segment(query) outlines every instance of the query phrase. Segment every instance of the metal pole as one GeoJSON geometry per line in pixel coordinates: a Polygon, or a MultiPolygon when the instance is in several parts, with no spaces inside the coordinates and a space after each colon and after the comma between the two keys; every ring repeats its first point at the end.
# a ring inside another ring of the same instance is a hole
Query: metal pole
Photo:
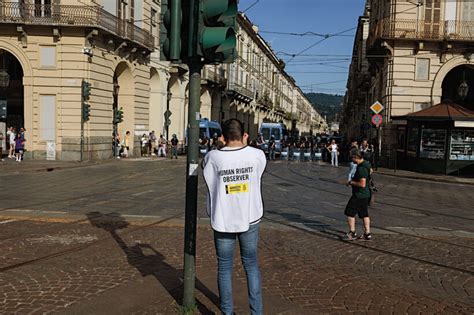
{"type": "Polygon", "coordinates": [[[84,142],[84,125],[83,112],[82,114],[83,108],[83,104],[81,99],[81,131],[80,148],[80,159],[81,163],[83,160],[84,142]]]}
{"type": "Polygon", "coordinates": [[[190,64],[190,82],[189,97],[188,120],[188,139],[187,162],[186,199],[185,222],[184,266],[184,282],[183,307],[192,307],[196,304],[194,298],[195,278],[196,233],[198,184],[197,169],[199,164],[199,130],[200,108],[201,73],[202,65],[198,62],[190,64]]]}

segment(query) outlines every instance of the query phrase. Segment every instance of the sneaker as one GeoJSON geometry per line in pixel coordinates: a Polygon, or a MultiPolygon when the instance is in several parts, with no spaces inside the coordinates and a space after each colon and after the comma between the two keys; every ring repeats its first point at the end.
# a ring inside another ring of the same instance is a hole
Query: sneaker
{"type": "Polygon", "coordinates": [[[372,239],[372,235],[369,233],[364,233],[364,234],[359,237],[359,238],[367,241],[371,241],[372,239]]]}
{"type": "Polygon", "coordinates": [[[357,236],[356,232],[353,232],[351,231],[347,233],[343,236],[342,240],[343,239],[345,241],[353,241],[357,240],[357,236]]]}

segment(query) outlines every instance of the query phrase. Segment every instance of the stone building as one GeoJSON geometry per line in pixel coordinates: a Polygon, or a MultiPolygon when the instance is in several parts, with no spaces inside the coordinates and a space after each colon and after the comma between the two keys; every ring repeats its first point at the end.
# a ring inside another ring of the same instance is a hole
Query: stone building
{"type": "MultiPolygon", "coordinates": [[[[188,84],[186,65],[174,65],[160,60],[159,42],[160,0],[136,0],[132,1],[112,0],[2,0],[0,4],[0,115],[0,128],[5,133],[6,126],[25,127],[27,158],[69,160],[106,159],[112,156],[112,135],[115,127],[122,138],[127,130],[132,133],[131,152],[137,155],[139,150],[138,139],[142,134],[151,131],[168,136],[175,134],[184,144],[187,122],[188,84]],[[81,86],[83,81],[91,83],[90,120],[82,124],[81,119],[81,86]],[[113,117],[114,109],[124,109],[123,122],[114,126],[113,117]]],[[[241,119],[254,137],[262,121],[281,121],[289,126],[293,125],[302,131],[317,130],[324,120],[312,108],[295,82],[284,70],[284,65],[258,33],[257,29],[244,15],[239,15],[239,59],[233,65],[206,66],[203,72],[201,106],[201,117],[220,121],[233,117],[241,119]]]]}
{"type": "MultiPolygon", "coordinates": [[[[454,102],[470,110],[474,110],[474,2],[459,0],[436,0],[414,1],[399,0],[389,1],[368,0],[364,14],[359,20],[359,26],[355,40],[353,58],[349,76],[342,125],[343,131],[351,137],[367,136],[375,142],[380,150],[380,162],[394,167],[401,152],[406,152],[411,140],[416,142],[419,151],[412,153],[420,157],[420,142],[430,143],[427,132],[418,135],[407,133],[405,116],[429,108],[442,102],[454,102]],[[375,101],[381,102],[386,109],[382,112],[384,122],[379,131],[379,139],[375,138],[377,132],[369,125],[371,113],[368,109],[375,101]]],[[[445,153],[445,158],[449,159],[448,149],[445,153]]]]}

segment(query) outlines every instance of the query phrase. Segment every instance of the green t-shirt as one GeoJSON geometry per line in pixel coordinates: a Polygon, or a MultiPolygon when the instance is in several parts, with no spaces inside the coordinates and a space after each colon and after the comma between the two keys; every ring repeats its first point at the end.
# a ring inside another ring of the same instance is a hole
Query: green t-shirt
{"type": "Polygon", "coordinates": [[[371,164],[366,161],[364,161],[364,163],[358,165],[357,168],[356,172],[354,176],[353,181],[358,182],[365,177],[366,181],[366,187],[364,188],[354,187],[353,185],[353,194],[356,198],[361,199],[370,198],[369,182],[370,174],[370,165],[371,164]]]}

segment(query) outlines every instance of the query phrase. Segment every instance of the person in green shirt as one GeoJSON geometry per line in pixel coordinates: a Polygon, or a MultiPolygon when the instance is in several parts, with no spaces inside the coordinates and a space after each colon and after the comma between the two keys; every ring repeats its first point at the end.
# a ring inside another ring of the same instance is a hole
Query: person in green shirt
{"type": "Polygon", "coordinates": [[[344,212],[347,218],[348,224],[350,231],[344,235],[344,240],[352,241],[357,239],[355,216],[357,215],[363,220],[364,226],[364,233],[361,238],[368,240],[372,239],[370,232],[370,219],[368,211],[369,201],[371,196],[371,192],[369,188],[369,183],[371,174],[371,166],[369,162],[364,160],[361,153],[357,152],[352,155],[352,160],[357,166],[355,174],[352,180],[348,182],[348,186],[352,186],[352,195],[348,203],[344,212]]]}

